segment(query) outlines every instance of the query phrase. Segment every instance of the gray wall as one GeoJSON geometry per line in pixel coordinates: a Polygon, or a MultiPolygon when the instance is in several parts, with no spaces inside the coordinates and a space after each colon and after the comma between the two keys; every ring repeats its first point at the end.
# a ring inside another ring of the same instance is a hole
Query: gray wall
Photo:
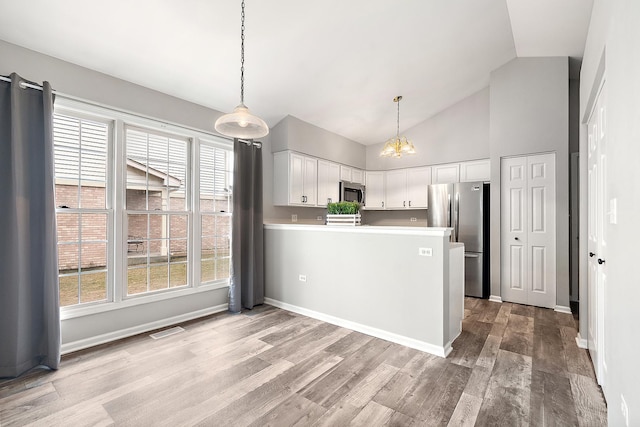
{"type": "Polygon", "coordinates": [[[296,151],[316,157],[363,169],[365,168],[365,146],[359,143],[306,122],[292,116],[288,115],[271,129],[272,152],[291,150],[296,151]]]}
{"type": "MultiPolygon", "coordinates": [[[[621,410],[621,394],[629,407],[629,426],[640,425],[640,389],[637,384],[640,349],[637,339],[637,327],[640,323],[640,312],[637,307],[640,296],[637,275],[637,252],[632,249],[640,240],[640,169],[637,164],[640,154],[640,87],[638,83],[640,74],[640,2],[633,0],[595,0],[581,74],[581,154],[582,166],[586,166],[586,123],[596,91],[601,80],[598,76],[599,65],[603,56],[607,90],[607,131],[606,206],[611,198],[616,198],[618,206],[617,224],[606,224],[607,248],[605,269],[607,280],[604,290],[605,312],[604,340],[608,374],[604,389],[608,407],[609,426],[625,426],[621,410]]],[[[586,274],[582,274],[580,303],[581,313],[580,331],[582,338],[586,338],[586,315],[588,306],[586,299],[586,274]]],[[[586,237],[586,196],[581,204],[582,235],[586,237]]],[[[581,249],[581,273],[586,271],[587,249],[581,249]]],[[[586,193],[586,168],[581,168],[583,185],[581,195],[586,193]]]]}
{"type": "MultiPolygon", "coordinates": [[[[368,170],[384,170],[488,158],[489,154],[490,135],[489,130],[489,88],[485,88],[400,134],[406,136],[416,147],[417,154],[398,158],[380,158],[379,154],[383,147],[384,141],[379,144],[367,146],[366,153],[366,166],[368,170]]],[[[395,129],[390,129],[389,137],[394,136],[395,129]]],[[[402,126],[402,114],[399,122],[402,126]]]]}
{"type": "MultiPolygon", "coordinates": [[[[23,78],[37,82],[49,81],[54,89],[66,94],[166,121],[206,131],[213,132],[213,125],[220,112],[118,79],[8,43],[0,40],[0,75],[8,75],[13,72],[20,74],[23,78]]],[[[128,307],[89,317],[80,317],[62,320],[62,340],[64,344],[135,327],[144,323],[161,322],[165,319],[195,313],[205,308],[227,303],[227,287],[195,295],[180,298],[173,303],[164,301],[148,303],[143,306],[128,307]]]]}
{"type": "MultiPolygon", "coordinates": [[[[491,73],[490,87],[491,91],[490,107],[491,135],[490,153],[491,167],[491,212],[500,213],[500,161],[501,157],[546,152],[556,152],[556,201],[557,301],[558,305],[569,306],[569,237],[568,214],[569,199],[568,114],[569,110],[568,101],[569,94],[568,57],[547,58],[517,58],[491,73]]],[[[491,218],[491,295],[501,295],[500,264],[500,216],[495,214],[491,218]]]]}

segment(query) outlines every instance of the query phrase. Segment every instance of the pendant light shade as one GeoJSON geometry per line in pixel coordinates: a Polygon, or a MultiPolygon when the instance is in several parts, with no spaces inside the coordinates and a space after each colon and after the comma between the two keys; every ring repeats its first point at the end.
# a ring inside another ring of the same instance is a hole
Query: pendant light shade
{"type": "Polygon", "coordinates": [[[216,131],[224,135],[238,138],[251,139],[263,137],[269,133],[269,129],[266,123],[260,118],[252,114],[243,103],[234,108],[233,112],[219,117],[215,123],[215,127],[216,131]]]}
{"type": "Polygon", "coordinates": [[[269,129],[266,123],[260,118],[252,114],[244,104],[244,58],[245,26],[245,2],[242,0],[241,7],[242,9],[241,18],[241,89],[240,104],[234,108],[233,112],[228,114],[223,115],[217,119],[214,126],[216,131],[223,135],[235,138],[251,139],[263,137],[269,133],[269,129]]]}

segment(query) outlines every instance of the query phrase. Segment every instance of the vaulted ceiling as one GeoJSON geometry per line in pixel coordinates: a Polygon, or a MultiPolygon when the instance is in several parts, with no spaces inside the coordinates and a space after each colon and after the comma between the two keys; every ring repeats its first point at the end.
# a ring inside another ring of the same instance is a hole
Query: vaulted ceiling
{"type": "MultiPolygon", "coordinates": [[[[488,85],[490,72],[518,56],[571,56],[578,65],[583,53],[593,0],[246,0],[246,21],[245,104],[271,126],[288,114],[367,145],[382,142],[395,133],[396,107],[392,99],[401,94],[401,132],[488,85]]],[[[240,25],[240,0],[111,0],[105,3],[96,0],[30,1],[0,0],[0,39],[227,113],[239,103],[240,25]]]]}

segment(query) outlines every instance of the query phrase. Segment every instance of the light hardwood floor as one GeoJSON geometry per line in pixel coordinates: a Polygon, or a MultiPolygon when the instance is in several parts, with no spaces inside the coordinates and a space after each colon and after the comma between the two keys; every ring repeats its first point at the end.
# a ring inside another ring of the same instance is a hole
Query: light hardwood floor
{"type": "Polygon", "coordinates": [[[157,341],[142,335],[65,356],[58,372],[36,371],[13,380],[0,381],[0,425],[80,426],[85,425],[151,426],[341,426],[424,425],[479,426],[606,425],[606,406],[586,351],[575,346],[576,326],[572,316],[534,307],[467,298],[465,302],[465,319],[461,336],[454,342],[452,355],[444,359],[266,305],[239,315],[221,314],[183,324],[186,331],[157,341]]]}

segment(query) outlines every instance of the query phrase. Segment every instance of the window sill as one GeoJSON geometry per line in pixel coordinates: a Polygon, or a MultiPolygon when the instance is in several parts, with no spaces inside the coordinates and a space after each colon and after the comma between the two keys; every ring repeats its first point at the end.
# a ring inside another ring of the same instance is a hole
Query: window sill
{"type": "Polygon", "coordinates": [[[201,293],[208,292],[229,287],[229,280],[198,286],[197,288],[188,288],[177,290],[168,291],[145,295],[132,296],[118,302],[108,302],[91,304],[79,306],[64,307],[60,308],[60,319],[64,320],[88,316],[134,306],[142,305],[201,293]]]}

